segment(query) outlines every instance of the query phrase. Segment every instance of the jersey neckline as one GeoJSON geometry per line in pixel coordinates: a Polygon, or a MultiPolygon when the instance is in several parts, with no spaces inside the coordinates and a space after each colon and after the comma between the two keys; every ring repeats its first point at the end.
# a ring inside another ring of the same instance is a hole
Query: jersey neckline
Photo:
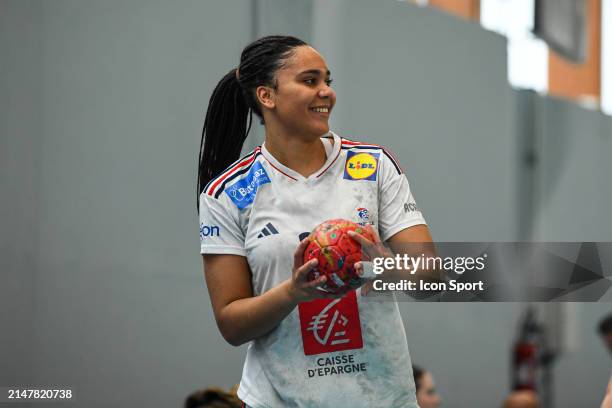
{"type": "Polygon", "coordinates": [[[272,167],[285,176],[297,181],[298,180],[313,180],[318,178],[326,172],[339,157],[341,149],[341,140],[339,136],[332,132],[330,132],[320,137],[324,146],[327,157],[325,162],[321,168],[306,178],[298,172],[280,163],[267,149],[264,142],[261,146],[261,152],[265,159],[269,162],[272,167]],[[334,140],[333,146],[329,146],[330,142],[323,139],[331,136],[334,140]]]}

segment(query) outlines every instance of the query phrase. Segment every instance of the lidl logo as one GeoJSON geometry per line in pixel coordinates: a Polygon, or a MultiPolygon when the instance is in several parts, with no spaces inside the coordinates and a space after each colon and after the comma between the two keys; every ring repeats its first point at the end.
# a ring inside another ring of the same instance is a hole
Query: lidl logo
{"type": "Polygon", "coordinates": [[[375,181],[378,167],[378,163],[379,153],[367,153],[348,151],[345,167],[344,179],[353,180],[368,180],[375,181]]]}

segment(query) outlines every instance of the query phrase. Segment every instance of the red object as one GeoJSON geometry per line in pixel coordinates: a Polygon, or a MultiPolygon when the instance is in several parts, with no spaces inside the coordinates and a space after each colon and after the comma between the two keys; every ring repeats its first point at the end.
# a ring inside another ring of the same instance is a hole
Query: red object
{"type": "Polygon", "coordinates": [[[340,299],[316,299],[312,301],[300,303],[298,307],[304,351],[305,355],[310,355],[362,348],[363,344],[356,293],[353,289],[340,299]]]}
{"type": "Polygon", "coordinates": [[[522,326],[517,340],[513,349],[513,390],[528,390],[537,391],[539,382],[541,329],[536,320],[534,309],[528,308],[523,318],[522,326]]]}
{"type": "Polygon", "coordinates": [[[519,342],[515,345],[514,354],[515,359],[514,362],[514,390],[529,390],[536,391],[537,373],[538,368],[537,351],[536,343],[526,342],[519,342]]]}
{"type": "Polygon", "coordinates": [[[304,253],[304,263],[312,259],[318,259],[318,267],[310,273],[309,280],[317,279],[322,275],[327,276],[327,281],[320,288],[331,293],[338,293],[359,287],[363,284],[363,280],[357,274],[354,268],[355,263],[365,258],[362,254],[361,245],[347,234],[348,231],[354,231],[375,243],[375,238],[369,230],[362,226],[351,221],[340,219],[334,219],[323,222],[315,228],[307,238],[310,242],[304,253]]]}

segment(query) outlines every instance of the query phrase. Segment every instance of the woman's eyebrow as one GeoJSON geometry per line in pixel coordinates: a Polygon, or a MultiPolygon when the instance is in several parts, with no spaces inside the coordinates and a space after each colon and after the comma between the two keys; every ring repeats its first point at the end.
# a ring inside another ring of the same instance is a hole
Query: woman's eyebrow
{"type": "MultiPolygon", "coordinates": [[[[321,71],[316,69],[309,69],[311,70],[306,70],[299,73],[298,75],[313,74],[318,76],[321,75],[321,71]]],[[[330,76],[331,74],[331,73],[328,69],[326,72],[326,76],[330,76]]]]}

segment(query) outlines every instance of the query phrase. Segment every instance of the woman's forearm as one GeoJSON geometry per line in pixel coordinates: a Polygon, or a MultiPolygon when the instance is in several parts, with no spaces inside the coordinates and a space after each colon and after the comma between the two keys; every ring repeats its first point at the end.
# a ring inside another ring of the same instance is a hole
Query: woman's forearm
{"type": "Polygon", "coordinates": [[[298,303],[292,293],[291,280],[286,280],[277,286],[258,296],[235,300],[223,307],[218,320],[219,327],[225,339],[234,346],[238,346],[270,332],[295,308],[298,303]]]}

